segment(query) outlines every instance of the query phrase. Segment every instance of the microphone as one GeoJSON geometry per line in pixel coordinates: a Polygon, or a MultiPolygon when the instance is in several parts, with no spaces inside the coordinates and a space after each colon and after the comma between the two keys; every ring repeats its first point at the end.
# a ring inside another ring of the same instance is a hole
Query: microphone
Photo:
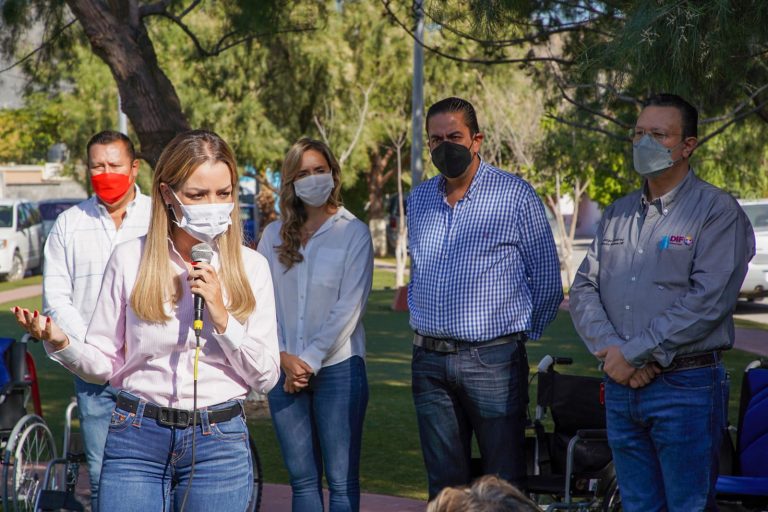
{"type": "MultiPolygon", "coordinates": [[[[203,242],[193,246],[191,250],[191,258],[193,262],[204,262],[210,264],[213,257],[213,250],[209,244],[203,242]]],[[[205,302],[203,297],[197,294],[194,294],[194,307],[195,313],[193,327],[196,335],[200,336],[203,326],[203,313],[205,302]]]]}

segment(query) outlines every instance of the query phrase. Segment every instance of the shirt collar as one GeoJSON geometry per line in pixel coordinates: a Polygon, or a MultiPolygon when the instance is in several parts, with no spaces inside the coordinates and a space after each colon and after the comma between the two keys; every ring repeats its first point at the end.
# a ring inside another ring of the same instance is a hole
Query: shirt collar
{"type": "MultiPolygon", "coordinates": [[[[488,164],[478,155],[480,162],[479,166],[467,190],[462,199],[470,199],[479,186],[487,170],[488,164]]],[[[446,179],[441,173],[437,185],[439,191],[445,199],[446,196],[445,187],[446,183],[446,179]]]]}
{"type": "Polygon", "coordinates": [[[689,168],[688,172],[682,181],[671,190],[662,196],[653,201],[648,200],[648,181],[644,180],[642,191],[640,197],[640,206],[644,211],[650,204],[657,204],[660,212],[662,212],[666,214],[673,205],[678,197],[688,186],[693,180],[693,168],[689,168]]]}
{"type": "MultiPolygon", "coordinates": [[[[134,198],[126,207],[126,212],[132,210],[141,196],[143,195],[140,189],[136,183],[134,183],[134,187],[135,193],[134,198]]],[[[92,197],[97,208],[98,208],[101,213],[109,214],[106,208],[98,198],[95,194],[92,197]]]]}
{"type": "MultiPolygon", "coordinates": [[[[179,268],[186,270],[187,268],[184,260],[178,251],[170,234],[167,238],[170,258],[172,263],[173,263],[179,268]]],[[[219,252],[218,243],[214,242],[212,246],[213,254],[211,264],[214,268],[218,268],[219,252]]]]}
{"type": "Polygon", "coordinates": [[[353,219],[354,217],[347,209],[342,206],[339,206],[338,210],[328,219],[323,224],[314,235],[315,236],[326,231],[332,227],[335,223],[342,219],[349,220],[353,219]]]}

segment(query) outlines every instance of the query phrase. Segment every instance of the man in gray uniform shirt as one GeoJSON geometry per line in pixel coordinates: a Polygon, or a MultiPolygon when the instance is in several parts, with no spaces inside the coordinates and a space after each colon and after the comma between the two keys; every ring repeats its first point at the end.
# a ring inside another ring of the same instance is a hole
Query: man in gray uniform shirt
{"type": "Polygon", "coordinates": [[[618,200],[605,210],[595,239],[580,267],[570,291],[570,308],[576,329],[594,355],[604,361],[608,439],[613,452],[623,508],[627,512],[715,510],[714,487],[718,472],[718,456],[727,414],[728,385],[720,354],[734,344],[733,310],[755,246],[753,229],[743,211],[731,195],[697,178],[688,162],[697,145],[697,109],[677,95],[661,94],[647,100],[633,131],[634,169],[645,178],[643,188],[618,200]]]}

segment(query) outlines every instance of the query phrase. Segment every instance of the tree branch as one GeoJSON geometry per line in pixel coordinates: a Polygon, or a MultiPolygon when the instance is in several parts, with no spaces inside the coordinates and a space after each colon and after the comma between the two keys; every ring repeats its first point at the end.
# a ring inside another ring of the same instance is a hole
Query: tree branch
{"type": "Polygon", "coordinates": [[[227,50],[244,43],[267,36],[272,36],[285,33],[293,33],[313,31],[317,28],[313,26],[296,27],[283,29],[278,29],[268,32],[244,35],[244,36],[229,43],[224,44],[227,40],[236,36],[240,32],[236,31],[229,32],[223,35],[215,44],[211,49],[206,49],[203,44],[194,32],[182,19],[201,2],[199,0],[195,0],[179,15],[175,15],[166,9],[161,9],[163,2],[144,6],[141,11],[141,17],[152,16],[160,16],[170,20],[180,28],[189,37],[196,49],[200,57],[215,57],[227,50]]]}
{"type": "Polygon", "coordinates": [[[488,65],[517,63],[524,64],[530,64],[534,62],[556,62],[562,64],[573,64],[573,61],[555,57],[538,57],[531,49],[524,58],[509,58],[487,59],[464,58],[449,54],[437,48],[426,44],[423,40],[419,39],[411,29],[399,19],[390,6],[391,0],[381,0],[382,3],[391,19],[399,26],[416,42],[425,49],[430,52],[445,58],[459,62],[478,64],[488,64],[488,65]]]}
{"type": "MultiPolygon", "coordinates": [[[[162,0],[155,3],[142,5],[139,10],[139,18],[141,19],[150,16],[157,15],[161,15],[165,13],[172,2],[169,0],[162,0]]],[[[193,5],[199,3],[197,2],[193,2],[193,5]]]]}
{"type": "Polygon", "coordinates": [[[318,130],[324,143],[331,148],[331,145],[325,128],[317,116],[318,115],[314,115],[313,118],[314,123],[318,130]]]}
{"type": "Polygon", "coordinates": [[[344,151],[339,159],[339,165],[343,167],[343,164],[350,156],[359,139],[365,124],[365,120],[369,106],[369,96],[376,81],[372,81],[366,90],[363,91],[363,104],[362,108],[359,108],[359,116],[358,125],[352,140],[345,151],[344,151]]]}
{"type": "Polygon", "coordinates": [[[55,40],[75,23],[77,22],[77,18],[74,18],[64,25],[53,35],[39,46],[20,59],[6,67],[0,70],[0,74],[6,72],[22,64],[40,52],[48,46],[50,46],[55,40]]]}
{"type": "MultiPolygon", "coordinates": [[[[434,23],[439,25],[448,31],[464,39],[467,39],[486,47],[500,47],[518,46],[527,43],[531,43],[546,39],[553,35],[586,30],[608,37],[612,36],[610,34],[594,29],[588,26],[595,20],[592,19],[561,25],[559,27],[541,30],[535,33],[529,34],[519,38],[494,40],[495,39],[484,39],[477,37],[453,27],[444,21],[436,18],[424,10],[424,15],[434,23]]],[[[528,24],[534,26],[534,24],[528,24]]]]}
{"type": "Polygon", "coordinates": [[[627,136],[621,136],[604,129],[598,127],[575,122],[553,114],[546,114],[546,116],[560,123],[578,128],[601,133],[611,138],[624,142],[629,142],[632,140],[627,136]]]}
{"type": "Polygon", "coordinates": [[[705,137],[699,139],[698,144],[700,146],[707,142],[710,139],[721,133],[733,124],[759,111],[767,105],[768,105],[768,100],[767,100],[760,103],[753,108],[738,115],[733,117],[732,119],[722,125],[712,132],[708,133],[705,137]]]}

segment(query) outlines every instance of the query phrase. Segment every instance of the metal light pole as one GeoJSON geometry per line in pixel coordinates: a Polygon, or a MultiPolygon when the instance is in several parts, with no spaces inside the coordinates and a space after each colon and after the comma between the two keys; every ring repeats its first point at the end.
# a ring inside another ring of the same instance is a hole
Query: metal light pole
{"type": "Polygon", "coordinates": [[[424,23],[423,0],[414,0],[413,7],[415,18],[415,33],[413,65],[412,100],[412,148],[411,155],[412,189],[421,182],[423,174],[423,162],[422,158],[423,148],[424,105],[423,88],[423,62],[424,54],[422,45],[424,34],[424,23]]]}
{"type": "Polygon", "coordinates": [[[121,101],[119,91],[118,92],[117,98],[118,118],[118,126],[117,130],[123,134],[128,135],[128,125],[127,118],[126,114],[122,110],[121,105],[121,101]]]}

